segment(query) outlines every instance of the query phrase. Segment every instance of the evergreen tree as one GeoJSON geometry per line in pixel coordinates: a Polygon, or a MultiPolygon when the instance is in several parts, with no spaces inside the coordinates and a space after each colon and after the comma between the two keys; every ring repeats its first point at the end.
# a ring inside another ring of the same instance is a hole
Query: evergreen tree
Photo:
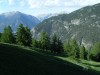
{"type": "Polygon", "coordinates": [[[90,60],[90,54],[91,50],[87,50],[87,60],[90,60]]]}
{"type": "Polygon", "coordinates": [[[67,53],[67,56],[71,56],[71,48],[70,44],[68,40],[67,39],[63,46],[64,51],[67,53]]]}
{"type": "Polygon", "coordinates": [[[90,57],[91,59],[96,61],[100,61],[100,42],[98,43],[96,43],[94,44],[90,53],[90,57]]]}
{"type": "Polygon", "coordinates": [[[57,41],[57,52],[59,53],[64,52],[63,47],[62,41],[58,38],[57,41]]]}
{"type": "Polygon", "coordinates": [[[19,45],[30,46],[32,42],[32,36],[29,28],[28,27],[24,27],[23,24],[20,24],[17,30],[16,35],[17,33],[16,40],[19,45]]]}
{"type": "Polygon", "coordinates": [[[80,50],[80,58],[82,59],[86,59],[86,54],[85,47],[83,45],[80,50]]]}
{"type": "Polygon", "coordinates": [[[71,55],[75,58],[79,58],[79,48],[77,43],[75,39],[72,39],[71,44],[71,55]]]}
{"type": "Polygon", "coordinates": [[[32,39],[32,47],[39,48],[39,41],[35,40],[37,39],[32,39]]]}
{"type": "Polygon", "coordinates": [[[2,34],[3,33],[0,33],[0,39],[2,34]]]}
{"type": "Polygon", "coordinates": [[[14,36],[12,32],[12,30],[10,26],[6,27],[5,27],[3,32],[1,36],[1,42],[8,43],[14,43],[14,36]]]}
{"type": "Polygon", "coordinates": [[[26,46],[30,46],[32,43],[32,35],[30,29],[27,27],[25,27],[25,37],[26,35],[25,40],[26,46]]]}
{"type": "Polygon", "coordinates": [[[50,45],[50,40],[48,36],[45,32],[41,32],[39,41],[40,43],[40,48],[48,50],[50,45]]]}
{"type": "Polygon", "coordinates": [[[57,38],[56,34],[54,34],[51,40],[51,51],[54,52],[59,53],[63,52],[63,45],[60,39],[58,38],[57,38]]]}
{"type": "Polygon", "coordinates": [[[2,33],[0,33],[0,43],[1,41],[1,37],[2,33]]]}
{"type": "Polygon", "coordinates": [[[51,51],[53,52],[57,52],[57,38],[56,34],[54,34],[51,40],[51,51]]]}

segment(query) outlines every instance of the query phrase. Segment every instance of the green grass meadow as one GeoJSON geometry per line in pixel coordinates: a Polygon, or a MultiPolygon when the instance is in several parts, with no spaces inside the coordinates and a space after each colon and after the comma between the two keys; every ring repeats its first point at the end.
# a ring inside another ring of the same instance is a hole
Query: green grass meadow
{"type": "Polygon", "coordinates": [[[0,75],[100,75],[100,63],[90,61],[82,60],[81,59],[78,61],[65,57],[52,55],[48,54],[44,52],[43,54],[43,52],[32,49],[26,48],[28,47],[23,47],[15,45],[4,44],[0,43],[0,75]]]}

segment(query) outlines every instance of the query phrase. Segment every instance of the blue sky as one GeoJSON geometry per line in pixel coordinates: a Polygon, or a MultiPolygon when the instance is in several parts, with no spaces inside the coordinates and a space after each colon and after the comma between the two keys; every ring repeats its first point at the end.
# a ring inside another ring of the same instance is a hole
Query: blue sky
{"type": "Polygon", "coordinates": [[[69,13],[73,11],[83,7],[86,6],[95,4],[100,3],[100,0],[0,0],[0,15],[2,13],[14,11],[18,11],[28,14],[34,15],[35,16],[39,14],[56,13],[64,12],[69,13]]]}

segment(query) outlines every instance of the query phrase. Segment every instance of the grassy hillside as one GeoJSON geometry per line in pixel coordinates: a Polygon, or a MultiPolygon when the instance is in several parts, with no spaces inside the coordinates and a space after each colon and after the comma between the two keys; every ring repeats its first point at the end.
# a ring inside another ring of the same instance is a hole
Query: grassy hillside
{"type": "Polygon", "coordinates": [[[76,65],[67,61],[62,60],[58,58],[42,54],[42,53],[37,52],[33,50],[18,46],[6,44],[1,44],[0,42],[0,75],[100,75],[100,73],[98,73],[92,70],[88,70],[83,68],[83,67],[76,65]]]}

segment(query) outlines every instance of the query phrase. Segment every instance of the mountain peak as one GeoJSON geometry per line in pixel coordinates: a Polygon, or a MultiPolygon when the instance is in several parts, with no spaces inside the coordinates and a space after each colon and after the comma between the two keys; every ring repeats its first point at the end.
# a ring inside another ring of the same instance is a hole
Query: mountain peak
{"type": "Polygon", "coordinates": [[[37,18],[31,15],[28,15],[18,11],[11,11],[13,12],[9,12],[0,14],[0,28],[1,26],[0,31],[4,30],[3,29],[6,25],[10,25],[12,27],[13,31],[17,31],[16,30],[19,25],[19,24],[23,23],[22,24],[30,28],[31,29],[32,28],[40,22],[37,18]]]}
{"type": "Polygon", "coordinates": [[[21,12],[17,11],[14,11],[10,12],[2,13],[1,15],[7,16],[11,16],[12,14],[12,16],[17,14],[21,14],[21,12]]]}

